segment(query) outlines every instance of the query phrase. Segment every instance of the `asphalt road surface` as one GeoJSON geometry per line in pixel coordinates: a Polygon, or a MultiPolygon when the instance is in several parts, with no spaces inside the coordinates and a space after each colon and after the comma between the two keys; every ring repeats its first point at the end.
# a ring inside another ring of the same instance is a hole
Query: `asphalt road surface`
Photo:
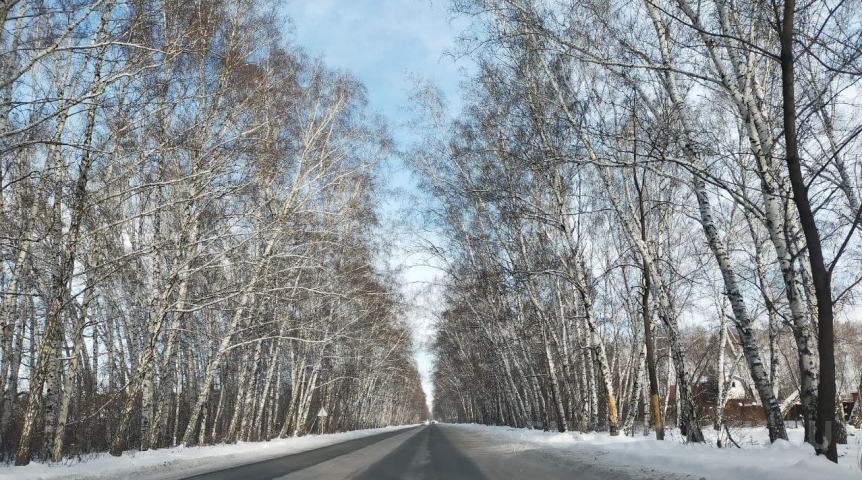
{"type": "Polygon", "coordinates": [[[301,453],[190,477],[196,480],[264,480],[277,479],[281,480],[342,479],[373,480],[403,479],[410,480],[483,480],[487,479],[518,480],[570,479],[587,480],[650,478],[649,474],[634,475],[581,458],[562,456],[539,449],[521,448],[517,445],[503,445],[489,442],[455,426],[443,425],[431,425],[377,435],[349,441],[301,453]]]}

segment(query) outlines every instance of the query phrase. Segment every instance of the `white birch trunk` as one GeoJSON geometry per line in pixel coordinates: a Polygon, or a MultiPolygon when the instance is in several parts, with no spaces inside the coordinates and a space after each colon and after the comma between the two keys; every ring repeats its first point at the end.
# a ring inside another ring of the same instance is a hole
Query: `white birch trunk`
{"type": "MultiPolygon", "coordinates": [[[[631,394],[626,418],[623,424],[622,430],[628,435],[634,436],[634,424],[638,411],[638,406],[641,399],[642,381],[644,376],[646,359],[646,345],[644,342],[637,357],[637,367],[633,375],[631,394]]],[[[648,412],[649,409],[645,403],[645,412],[648,412]]]]}

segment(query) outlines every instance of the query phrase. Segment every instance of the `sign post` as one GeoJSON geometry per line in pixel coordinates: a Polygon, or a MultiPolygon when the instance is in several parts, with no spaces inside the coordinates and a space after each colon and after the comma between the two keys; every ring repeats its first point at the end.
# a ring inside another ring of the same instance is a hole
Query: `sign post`
{"type": "Polygon", "coordinates": [[[323,423],[328,415],[328,414],[325,409],[322,406],[317,415],[318,430],[318,434],[322,434],[323,424],[323,423]]]}

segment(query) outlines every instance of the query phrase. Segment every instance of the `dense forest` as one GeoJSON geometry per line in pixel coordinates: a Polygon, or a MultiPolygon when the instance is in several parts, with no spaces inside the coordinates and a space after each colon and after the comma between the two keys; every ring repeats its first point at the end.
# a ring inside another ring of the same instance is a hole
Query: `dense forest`
{"type": "Polygon", "coordinates": [[[404,312],[404,301],[384,260],[388,248],[377,233],[379,166],[393,146],[386,128],[367,106],[364,88],[350,76],[308,56],[284,36],[290,24],[280,16],[281,4],[254,0],[11,0],[0,3],[0,356],[0,460],[25,465],[34,459],[56,462],[97,452],[234,442],[418,422],[428,417],[404,312]],[[330,415],[316,418],[321,407],[330,415]]]}
{"type": "Polygon", "coordinates": [[[451,57],[467,62],[459,99],[448,99],[432,81],[416,81],[407,107],[415,116],[407,133],[375,110],[362,82],[305,51],[291,34],[288,3],[271,0],[8,0],[0,3],[0,424],[0,463],[80,461],[96,454],[250,441],[437,421],[655,437],[659,440],[734,444],[733,429],[758,424],[777,442],[798,428],[817,453],[837,461],[836,445],[846,441],[846,424],[862,427],[862,308],[862,5],[849,0],[450,0],[452,18],[466,26],[451,57]],[[417,313],[424,294],[433,324],[433,411],[429,412],[417,362],[417,313]],[[395,258],[405,251],[424,253],[441,275],[416,294],[395,258]],[[408,168],[410,203],[392,201],[392,162],[408,168]],[[425,222],[392,226],[401,218],[425,222]]]}
{"type": "Polygon", "coordinates": [[[478,67],[464,87],[464,107],[454,120],[447,115],[446,99],[430,84],[415,92],[422,140],[409,159],[427,196],[426,219],[442,239],[432,251],[445,271],[435,347],[434,416],[443,420],[634,435],[646,428],[662,439],[666,428],[676,427],[689,442],[703,442],[706,427],[729,433],[726,423],[748,421],[767,426],[771,440],[787,439],[787,428],[805,428],[807,441],[834,462],[847,418],[859,426],[858,391],[862,366],[858,289],[862,274],[860,179],[860,80],[862,76],[862,7],[854,1],[629,0],[454,0],[454,12],[472,23],[455,54],[473,60],[478,67]]]}

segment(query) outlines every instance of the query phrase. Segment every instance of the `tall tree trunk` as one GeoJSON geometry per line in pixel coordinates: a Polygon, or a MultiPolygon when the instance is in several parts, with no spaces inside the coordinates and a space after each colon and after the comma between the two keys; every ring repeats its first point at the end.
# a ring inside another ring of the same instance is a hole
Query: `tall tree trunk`
{"type": "MultiPolygon", "coordinates": [[[[36,418],[36,412],[45,382],[49,385],[44,401],[45,439],[44,454],[47,459],[53,460],[56,420],[56,409],[58,405],[59,374],[57,360],[57,351],[62,338],[62,313],[66,304],[70,299],[69,290],[71,285],[84,216],[86,211],[87,191],[90,169],[95,159],[95,154],[91,151],[97,106],[96,101],[87,111],[83,140],[83,150],[78,169],[78,177],[75,183],[69,215],[70,219],[69,228],[59,256],[60,261],[52,283],[51,298],[45,320],[45,339],[40,349],[36,367],[31,383],[31,394],[16,456],[16,465],[27,465],[30,461],[30,442],[36,418]]],[[[102,47],[99,52],[94,67],[94,83],[96,91],[100,93],[105,87],[101,81],[101,62],[106,50],[102,47]]],[[[103,38],[111,8],[109,7],[103,12],[98,37],[103,38]]],[[[57,215],[55,221],[57,228],[61,223],[61,216],[57,215]]],[[[55,208],[59,208],[61,199],[55,197],[55,208]]]]}
{"type": "Polygon", "coordinates": [[[641,398],[642,380],[644,376],[644,370],[646,355],[646,345],[643,344],[637,356],[637,366],[632,377],[632,383],[631,392],[627,414],[622,429],[625,433],[634,436],[634,422],[637,416],[638,408],[641,398]]]}
{"type": "Polygon", "coordinates": [[[610,436],[619,436],[619,424],[617,404],[612,381],[613,377],[608,362],[605,347],[592,315],[592,300],[587,289],[585,267],[580,259],[575,259],[576,279],[576,285],[584,310],[584,319],[587,329],[587,340],[590,349],[594,351],[594,355],[599,367],[599,373],[606,391],[609,428],[610,436]]]}
{"type": "Polygon", "coordinates": [[[787,167],[793,195],[806,241],[817,303],[818,321],[818,346],[820,365],[817,417],[813,443],[818,454],[824,454],[830,460],[837,463],[837,428],[829,428],[835,413],[836,385],[834,350],[833,310],[831,284],[831,271],[826,268],[818,229],[808,196],[808,190],[802,171],[797,142],[795,91],[795,58],[793,50],[795,23],[795,0],[785,0],[779,34],[781,45],[780,61],[782,76],[782,104],[787,167]]]}
{"type": "Polygon", "coordinates": [[[89,306],[93,298],[93,286],[91,282],[88,282],[87,290],[85,294],[85,298],[81,307],[81,311],[75,324],[73,342],[73,347],[70,359],[70,364],[66,374],[62,395],[60,402],[57,425],[54,442],[52,458],[56,460],[62,459],[62,454],[64,446],[65,434],[65,429],[67,422],[69,409],[72,397],[74,380],[78,374],[81,353],[83,349],[84,340],[83,335],[87,320],[89,306]]]}
{"type": "Polygon", "coordinates": [[[664,440],[664,427],[659,392],[659,386],[657,374],[657,367],[655,351],[654,330],[654,324],[652,320],[652,314],[649,307],[650,306],[649,299],[651,288],[650,276],[646,263],[642,262],[643,279],[641,301],[641,307],[644,326],[644,338],[646,346],[646,354],[647,370],[649,382],[649,404],[650,414],[656,434],[657,440],[664,440]]]}
{"type": "Polygon", "coordinates": [[[723,278],[726,296],[732,307],[736,327],[755,387],[759,395],[764,412],[771,442],[780,439],[787,440],[787,435],[780,410],[769,375],[764,367],[752,328],[752,323],[734,272],[730,262],[730,257],[716,229],[705,187],[705,182],[695,174],[694,181],[695,191],[698,201],[702,226],[723,278]]]}
{"type": "Polygon", "coordinates": [[[725,348],[727,340],[727,336],[726,323],[723,312],[720,322],[717,368],[716,367],[717,375],[717,388],[715,408],[714,429],[717,433],[717,446],[722,449],[723,443],[722,438],[723,412],[725,404],[726,391],[725,386],[726,382],[725,375],[725,348]]]}
{"type": "Polygon", "coordinates": [[[549,340],[545,330],[548,326],[542,326],[542,336],[544,347],[544,351],[549,378],[557,420],[557,425],[558,431],[563,432],[568,431],[568,426],[560,390],[559,385],[559,380],[557,376],[557,371],[556,364],[549,340]]]}

